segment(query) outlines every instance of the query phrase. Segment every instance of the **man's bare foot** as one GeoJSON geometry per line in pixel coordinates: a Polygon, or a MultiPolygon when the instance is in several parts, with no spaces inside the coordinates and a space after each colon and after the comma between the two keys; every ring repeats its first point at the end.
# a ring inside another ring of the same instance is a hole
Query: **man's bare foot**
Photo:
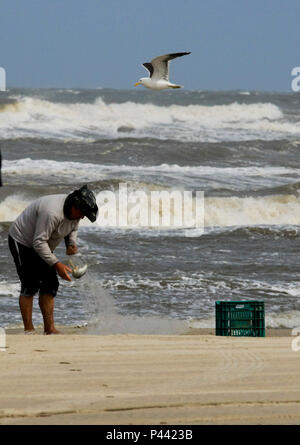
{"type": "Polygon", "coordinates": [[[24,330],[24,333],[25,335],[36,334],[36,333],[35,329],[27,329],[29,330],[24,330]]]}
{"type": "Polygon", "coordinates": [[[44,335],[56,335],[61,334],[60,330],[59,332],[56,328],[53,329],[48,331],[44,331],[44,335]]]}

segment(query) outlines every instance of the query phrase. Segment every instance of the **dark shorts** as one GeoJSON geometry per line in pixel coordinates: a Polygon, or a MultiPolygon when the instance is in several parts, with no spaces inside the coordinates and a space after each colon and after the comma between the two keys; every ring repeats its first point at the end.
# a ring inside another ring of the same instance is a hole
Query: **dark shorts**
{"type": "Polygon", "coordinates": [[[39,295],[50,295],[55,296],[59,287],[59,283],[55,269],[51,267],[36,253],[34,249],[25,246],[17,242],[10,236],[8,239],[9,248],[13,257],[21,284],[21,290],[20,294],[24,296],[32,296],[39,291],[39,295]]]}

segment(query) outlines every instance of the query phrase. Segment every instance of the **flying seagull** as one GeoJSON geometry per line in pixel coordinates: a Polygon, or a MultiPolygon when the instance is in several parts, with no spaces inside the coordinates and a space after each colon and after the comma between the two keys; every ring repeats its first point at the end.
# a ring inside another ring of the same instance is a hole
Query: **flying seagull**
{"type": "Polygon", "coordinates": [[[147,62],[142,64],[150,73],[150,77],[145,77],[140,79],[134,86],[142,85],[150,89],[157,90],[161,90],[169,88],[181,88],[181,86],[169,82],[169,61],[178,57],[190,54],[190,52],[182,52],[180,53],[175,53],[163,55],[157,57],[151,60],[151,63],[147,62]]]}

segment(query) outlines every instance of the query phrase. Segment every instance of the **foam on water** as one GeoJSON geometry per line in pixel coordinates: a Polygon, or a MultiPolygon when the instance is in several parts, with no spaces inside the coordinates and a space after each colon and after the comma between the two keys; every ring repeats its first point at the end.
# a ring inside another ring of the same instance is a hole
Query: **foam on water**
{"type": "Polygon", "coordinates": [[[19,296],[20,288],[20,287],[19,283],[10,283],[5,280],[1,281],[0,282],[0,299],[2,296],[9,297],[15,297],[15,298],[19,296]]]}
{"type": "MultiPolygon", "coordinates": [[[[82,169],[83,164],[79,162],[60,162],[49,160],[33,160],[29,158],[12,161],[3,161],[3,171],[8,181],[10,176],[15,179],[17,175],[35,177],[53,177],[56,182],[59,177],[62,182],[74,181],[74,176],[82,181],[113,179],[117,175],[137,173],[142,179],[155,173],[159,176],[163,174],[186,175],[194,175],[198,182],[210,177],[214,179],[215,187],[221,187],[225,180],[234,189],[240,189],[254,183],[256,187],[262,187],[271,183],[280,185],[295,181],[294,177],[299,175],[299,169],[283,167],[253,167],[219,168],[204,166],[193,167],[163,164],[156,166],[143,166],[101,165],[85,163],[82,169]]],[[[300,223],[300,202],[298,197],[292,194],[282,195],[278,194],[264,197],[204,197],[204,227],[211,227],[250,226],[255,225],[296,225],[300,223]]],[[[13,221],[30,202],[29,198],[21,195],[11,195],[0,203],[0,221],[13,221]]],[[[138,203],[140,214],[149,212],[150,191],[163,189],[154,184],[138,183],[136,181],[128,184],[128,193],[139,190],[145,192],[149,199],[138,203]]],[[[190,202],[191,208],[188,213],[183,205],[172,208],[172,218],[178,220],[187,214],[191,215],[191,221],[184,221],[183,227],[195,226],[193,209],[195,208],[195,199],[190,202]]],[[[127,228],[151,227],[151,220],[145,225],[128,206],[127,228]]],[[[105,211],[113,215],[120,210],[119,199],[120,201],[119,191],[114,183],[114,199],[106,204],[105,211]]],[[[102,227],[115,227],[115,223],[110,223],[108,217],[105,222],[99,219],[96,223],[102,227]]],[[[103,209],[103,191],[97,197],[99,208],[103,209]]],[[[87,226],[92,226],[86,218],[80,225],[87,226]]],[[[202,221],[196,221],[197,226],[202,225],[202,221]]],[[[164,208],[159,210],[162,217],[164,208]]],[[[124,182],[120,178],[120,184],[124,182]]]]}
{"type": "MultiPolygon", "coordinates": [[[[272,195],[265,197],[247,197],[243,198],[235,197],[212,197],[204,198],[204,228],[215,227],[248,226],[263,225],[300,225],[300,202],[299,198],[293,195],[272,195]]],[[[198,220],[196,220],[195,205],[195,199],[193,198],[190,204],[191,209],[186,209],[184,202],[179,206],[172,205],[170,218],[172,225],[172,220],[179,220],[185,210],[191,218],[186,221],[182,218],[182,227],[202,227],[203,219],[203,215],[200,211],[198,220]]],[[[140,216],[130,211],[130,207],[128,204],[127,219],[127,224],[124,228],[165,228],[161,225],[156,227],[152,225],[150,216],[149,205],[149,199],[145,204],[142,200],[139,204],[141,213],[145,212],[148,216],[145,223],[140,216]]],[[[120,205],[118,196],[116,192],[116,199],[112,200],[106,204],[107,213],[114,216],[119,213],[120,205]]],[[[96,224],[102,227],[117,227],[118,222],[118,218],[99,217],[96,224]]],[[[151,210],[158,212],[160,219],[166,213],[167,207],[159,207],[161,208],[151,210]]],[[[176,224],[165,227],[169,229],[177,229],[176,224]]],[[[99,208],[104,204],[101,200],[99,208]]]]}
{"type": "Polygon", "coordinates": [[[279,313],[273,312],[266,313],[265,318],[265,323],[267,328],[290,328],[292,329],[296,327],[300,327],[300,311],[294,310],[290,311],[284,312],[279,313]]]}
{"type": "Polygon", "coordinates": [[[205,199],[205,227],[211,227],[216,226],[220,227],[233,226],[272,225],[300,225],[300,202],[299,198],[293,195],[274,195],[265,197],[248,197],[244,198],[234,197],[227,197],[223,198],[214,197],[205,199]]]}
{"type": "Polygon", "coordinates": [[[255,181],[262,181],[266,178],[272,178],[280,177],[285,184],[284,176],[290,175],[299,176],[300,172],[300,168],[284,167],[258,167],[254,166],[244,167],[216,167],[199,165],[195,166],[182,166],[175,164],[163,164],[150,166],[116,165],[111,165],[77,162],[63,162],[44,159],[34,160],[30,158],[24,158],[12,161],[6,160],[3,161],[2,170],[6,176],[15,175],[42,177],[46,175],[51,178],[52,175],[56,182],[58,177],[62,180],[69,181],[74,180],[74,174],[81,181],[95,181],[106,178],[108,174],[136,173],[144,175],[156,173],[161,174],[188,175],[196,178],[209,176],[214,177],[221,177],[228,182],[233,178],[238,178],[240,183],[245,177],[250,178],[255,178],[255,181]]]}
{"type": "Polygon", "coordinates": [[[19,138],[30,137],[91,142],[100,138],[115,138],[120,136],[119,128],[129,128],[134,131],[135,137],[152,137],[162,139],[171,139],[189,141],[204,141],[261,139],[274,139],[300,133],[298,124],[284,120],[282,112],[279,107],[271,103],[242,104],[234,102],[230,104],[209,106],[201,105],[178,105],[160,106],[149,103],[145,104],[132,102],[118,103],[105,103],[102,98],[98,98],[92,103],[54,103],[46,100],[30,97],[15,96],[17,103],[1,107],[0,138],[19,138]]]}
{"type": "Polygon", "coordinates": [[[7,197],[2,201],[0,203],[0,222],[12,221],[15,220],[18,215],[25,209],[27,205],[29,205],[31,201],[26,198],[23,195],[19,194],[17,195],[11,195],[7,197]]]}
{"type": "MultiPolygon", "coordinates": [[[[273,195],[264,197],[212,197],[204,198],[204,228],[217,227],[272,225],[300,225],[300,199],[294,195],[273,195]]],[[[11,195],[0,203],[0,222],[13,221],[25,208],[31,201],[21,195],[11,195]]],[[[196,221],[197,225],[195,225],[195,214],[193,209],[195,206],[195,201],[193,197],[190,204],[192,206],[189,212],[191,220],[184,221],[182,217],[184,206],[183,202],[181,207],[175,206],[171,206],[171,221],[176,218],[183,221],[182,227],[202,227],[202,220],[203,215],[200,215],[201,221],[196,221]]],[[[134,213],[130,211],[130,206],[128,206],[127,219],[128,224],[122,228],[127,229],[153,228],[150,219],[148,224],[134,213]]],[[[118,219],[111,223],[109,216],[104,219],[99,217],[97,221],[94,225],[86,218],[80,222],[81,227],[117,227],[118,219]]],[[[119,211],[119,199],[118,192],[114,192],[115,199],[110,201],[106,206],[107,214],[117,215],[119,211]]],[[[141,200],[140,205],[141,211],[149,212],[149,199],[145,203],[141,200]],[[142,206],[146,206],[145,210],[142,206]]],[[[99,209],[103,204],[103,196],[99,192],[97,199],[99,209]]],[[[160,207],[157,211],[160,217],[164,216],[165,209],[160,207]]],[[[172,225],[165,228],[171,229],[177,229],[179,226],[172,225]]],[[[193,234],[187,232],[187,236],[193,236],[193,234]]],[[[164,228],[163,226],[157,226],[156,228],[164,228]]]]}

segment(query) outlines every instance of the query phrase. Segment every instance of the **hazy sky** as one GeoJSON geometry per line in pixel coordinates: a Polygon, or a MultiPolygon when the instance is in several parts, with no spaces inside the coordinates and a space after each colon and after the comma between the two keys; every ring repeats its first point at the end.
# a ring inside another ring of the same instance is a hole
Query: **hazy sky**
{"type": "Polygon", "coordinates": [[[192,51],[190,55],[171,62],[171,80],[183,85],[187,90],[226,90],[239,89],[246,90],[291,91],[291,69],[300,65],[300,0],[81,0],[0,0],[0,66],[6,70],[7,86],[28,87],[75,87],[92,88],[99,87],[131,89],[137,79],[148,74],[140,65],[156,56],[170,52],[192,51]]]}

